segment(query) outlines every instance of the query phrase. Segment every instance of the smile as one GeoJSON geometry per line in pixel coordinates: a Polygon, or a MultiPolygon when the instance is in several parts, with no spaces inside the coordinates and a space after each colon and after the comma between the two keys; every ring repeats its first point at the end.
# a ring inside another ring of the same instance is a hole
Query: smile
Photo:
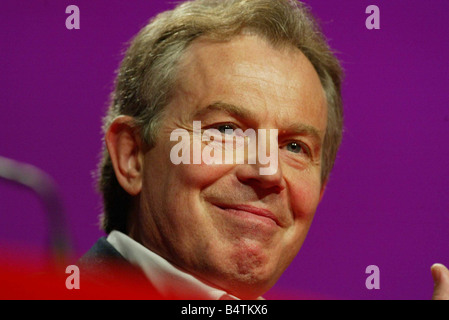
{"type": "Polygon", "coordinates": [[[277,218],[271,211],[266,209],[245,204],[229,205],[225,205],[219,204],[221,205],[214,205],[223,210],[234,215],[243,219],[256,219],[261,222],[267,224],[280,226],[279,220],[277,218]]]}

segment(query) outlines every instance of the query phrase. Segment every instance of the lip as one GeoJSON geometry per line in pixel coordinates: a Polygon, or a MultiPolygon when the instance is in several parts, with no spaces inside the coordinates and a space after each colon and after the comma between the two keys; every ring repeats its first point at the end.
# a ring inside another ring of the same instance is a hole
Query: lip
{"type": "Polygon", "coordinates": [[[216,204],[216,206],[223,210],[233,210],[246,212],[263,218],[267,218],[273,220],[276,225],[280,226],[280,223],[276,216],[269,210],[251,205],[245,204],[227,205],[229,204],[216,204]]]}

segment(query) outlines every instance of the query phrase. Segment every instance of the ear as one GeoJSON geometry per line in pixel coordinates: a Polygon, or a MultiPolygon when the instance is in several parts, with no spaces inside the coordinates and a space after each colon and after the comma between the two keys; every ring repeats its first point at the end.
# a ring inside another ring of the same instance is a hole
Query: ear
{"type": "Polygon", "coordinates": [[[327,184],[327,179],[324,181],[323,182],[321,186],[319,201],[320,203],[324,195],[326,186],[327,184]]]}
{"type": "Polygon", "coordinates": [[[109,127],[105,135],[105,141],[113,166],[117,180],[124,190],[133,196],[137,195],[140,193],[142,186],[143,153],[141,140],[137,130],[132,125],[133,118],[129,116],[118,116],[109,127]]]}

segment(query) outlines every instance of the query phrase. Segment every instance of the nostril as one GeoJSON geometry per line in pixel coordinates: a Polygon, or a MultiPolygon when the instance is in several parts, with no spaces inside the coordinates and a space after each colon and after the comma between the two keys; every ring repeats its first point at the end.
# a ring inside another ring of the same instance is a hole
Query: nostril
{"type": "Polygon", "coordinates": [[[248,179],[238,179],[240,183],[241,183],[252,188],[257,195],[258,199],[260,199],[264,198],[269,195],[274,194],[278,194],[282,192],[285,188],[285,186],[281,183],[268,183],[255,178],[252,178],[248,179]]]}

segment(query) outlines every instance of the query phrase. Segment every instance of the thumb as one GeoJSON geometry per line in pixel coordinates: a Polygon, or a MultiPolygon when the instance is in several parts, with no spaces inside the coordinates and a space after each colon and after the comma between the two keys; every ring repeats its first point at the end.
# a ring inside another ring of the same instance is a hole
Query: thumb
{"type": "Polygon", "coordinates": [[[434,282],[434,290],[432,300],[449,300],[449,271],[444,265],[436,263],[431,266],[431,272],[434,282]]]}

